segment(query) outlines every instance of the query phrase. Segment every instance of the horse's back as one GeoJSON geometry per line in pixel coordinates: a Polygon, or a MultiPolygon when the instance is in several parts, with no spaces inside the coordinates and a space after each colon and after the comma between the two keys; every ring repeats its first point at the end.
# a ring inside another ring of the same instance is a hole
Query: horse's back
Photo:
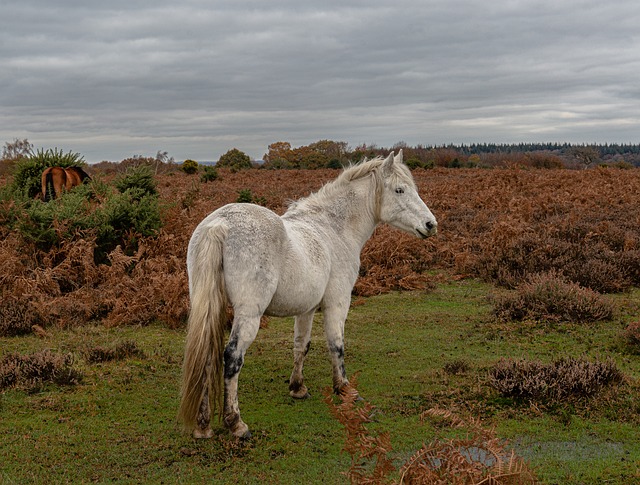
{"type": "MultiPolygon", "coordinates": [[[[225,283],[229,299],[236,310],[238,305],[258,305],[259,311],[276,316],[296,315],[307,312],[319,304],[322,299],[330,272],[330,254],[311,227],[294,227],[284,223],[281,217],[266,208],[251,204],[229,204],[218,209],[205,218],[195,230],[189,246],[196,245],[210,226],[223,223],[227,234],[222,248],[225,283]]],[[[189,264],[198,264],[188,256],[189,264]]]]}

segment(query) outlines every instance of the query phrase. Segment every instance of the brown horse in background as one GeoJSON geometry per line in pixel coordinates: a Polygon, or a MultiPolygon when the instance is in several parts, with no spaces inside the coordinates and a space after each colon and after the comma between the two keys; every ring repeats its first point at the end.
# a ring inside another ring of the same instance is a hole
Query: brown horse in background
{"type": "Polygon", "coordinates": [[[63,190],[69,190],[74,187],[86,182],[87,180],[91,180],[90,176],[81,168],[76,166],[66,167],[50,167],[44,170],[41,177],[42,191],[42,197],[45,202],[60,196],[63,190]]]}

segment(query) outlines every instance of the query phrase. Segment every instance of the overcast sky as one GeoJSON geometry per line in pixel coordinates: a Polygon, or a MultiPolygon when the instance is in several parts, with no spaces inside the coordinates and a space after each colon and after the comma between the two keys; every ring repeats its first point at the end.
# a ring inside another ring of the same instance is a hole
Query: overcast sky
{"type": "Polygon", "coordinates": [[[57,148],[82,154],[88,162],[117,161],[135,155],[153,156],[163,150],[176,159],[214,160],[235,146],[254,158],[261,158],[271,142],[288,141],[295,147],[326,139],[390,147],[401,140],[409,144],[553,142],[640,143],[640,2],[636,0],[581,1],[567,0],[534,1],[378,0],[347,1],[259,0],[249,1],[167,0],[3,0],[0,6],[0,144],[25,137],[38,148],[57,148]]]}

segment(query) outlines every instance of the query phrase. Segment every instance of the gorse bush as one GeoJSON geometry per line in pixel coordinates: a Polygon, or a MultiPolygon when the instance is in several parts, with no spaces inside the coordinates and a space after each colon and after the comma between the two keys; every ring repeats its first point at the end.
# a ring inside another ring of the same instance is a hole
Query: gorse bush
{"type": "Polygon", "coordinates": [[[218,177],[218,173],[215,167],[214,166],[210,166],[206,165],[208,166],[204,166],[203,172],[201,176],[200,181],[204,183],[216,180],[218,177]]]}
{"type": "Polygon", "coordinates": [[[554,272],[539,274],[534,274],[513,293],[495,299],[494,312],[497,318],[504,320],[537,320],[557,322],[585,322],[607,320],[613,317],[613,305],[606,300],[603,296],[594,291],[566,280],[561,274],[554,272]]]}
{"type": "Polygon", "coordinates": [[[138,238],[156,235],[162,224],[161,213],[155,179],[147,166],[132,167],[124,174],[117,178],[114,183],[118,191],[98,180],[77,187],[73,190],[62,194],[58,199],[45,203],[38,200],[23,200],[20,210],[12,209],[10,218],[12,226],[16,228],[24,239],[44,251],[59,246],[66,240],[89,238],[95,238],[95,259],[100,262],[108,262],[107,254],[120,244],[126,252],[131,253],[136,251],[138,238]]]}
{"type": "Polygon", "coordinates": [[[114,184],[121,193],[124,193],[130,190],[134,197],[139,198],[145,195],[150,195],[154,196],[158,195],[157,185],[150,167],[147,165],[140,165],[128,168],[125,173],[119,176],[115,179],[114,184]]]}
{"type": "Polygon", "coordinates": [[[198,162],[195,161],[190,159],[187,159],[182,163],[181,168],[182,171],[188,174],[194,174],[198,172],[198,162]]]}

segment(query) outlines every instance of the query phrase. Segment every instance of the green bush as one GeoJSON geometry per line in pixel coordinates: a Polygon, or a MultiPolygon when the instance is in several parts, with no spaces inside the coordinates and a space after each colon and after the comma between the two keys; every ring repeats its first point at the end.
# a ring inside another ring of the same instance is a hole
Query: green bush
{"type": "Polygon", "coordinates": [[[91,195],[91,185],[81,185],[77,190],[63,193],[61,197],[48,203],[35,200],[24,203],[22,213],[16,214],[15,226],[25,240],[32,242],[41,249],[48,250],[61,243],[63,239],[69,239],[79,236],[85,236],[84,232],[93,226],[92,209],[88,199],[91,195]]]}
{"type": "Polygon", "coordinates": [[[135,190],[132,192],[141,196],[147,195],[158,196],[157,185],[150,167],[146,165],[140,165],[138,166],[128,168],[126,172],[118,177],[116,179],[114,183],[117,189],[122,193],[124,193],[131,189],[135,190]]]}
{"type": "Polygon", "coordinates": [[[242,189],[238,191],[238,197],[235,202],[242,203],[251,203],[263,206],[266,206],[267,200],[263,197],[259,197],[254,195],[250,189],[242,189]]]}
{"type": "Polygon", "coordinates": [[[42,173],[46,168],[54,166],[66,167],[73,166],[85,166],[84,158],[78,153],[69,152],[65,153],[55,148],[56,149],[38,150],[35,154],[16,163],[13,181],[11,189],[14,194],[29,198],[35,197],[41,190],[41,179],[42,173]]]}
{"type": "Polygon", "coordinates": [[[210,166],[206,165],[208,166],[204,166],[203,173],[200,180],[204,183],[216,180],[218,177],[218,173],[215,167],[214,166],[210,166]]]}
{"type": "Polygon", "coordinates": [[[199,167],[197,162],[191,159],[187,159],[182,163],[181,170],[186,173],[189,174],[193,174],[197,173],[199,167]]]}
{"type": "Polygon", "coordinates": [[[238,196],[236,200],[236,202],[241,203],[253,203],[254,197],[250,189],[242,189],[238,191],[238,196]]]}
{"type": "Polygon", "coordinates": [[[12,228],[17,229],[23,238],[45,251],[62,244],[64,240],[95,237],[94,259],[98,262],[104,263],[108,262],[107,254],[119,245],[128,253],[133,253],[137,248],[138,237],[155,236],[162,225],[160,205],[155,180],[147,166],[132,167],[114,182],[117,189],[98,180],[80,186],[73,191],[63,193],[59,198],[47,203],[37,200],[23,200],[18,207],[2,214],[12,228]]]}

